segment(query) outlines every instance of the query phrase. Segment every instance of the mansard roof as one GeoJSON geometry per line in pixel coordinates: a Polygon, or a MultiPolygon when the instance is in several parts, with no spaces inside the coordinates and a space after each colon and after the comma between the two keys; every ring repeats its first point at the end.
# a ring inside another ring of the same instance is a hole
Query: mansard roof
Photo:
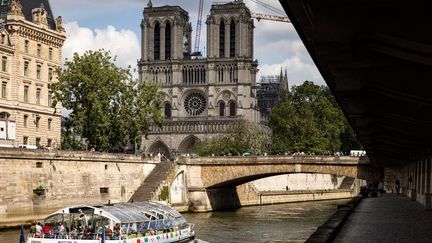
{"type": "MultiPolygon", "coordinates": [[[[49,0],[19,0],[22,6],[22,9],[24,16],[26,20],[32,22],[32,10],[36,8],[40,8],[41,4],[43,4],[45,10],[47,11],[48,25],[50,29],[55,30],[55,26],[54,17],[52,10],[50,6],[49,0]]],[[[13,1],[11,0],[6,1],[8,2],[2,1],[0,8],[0,18],[5,19],[8,12],[9,6],[9,4],[13,1]]]]}

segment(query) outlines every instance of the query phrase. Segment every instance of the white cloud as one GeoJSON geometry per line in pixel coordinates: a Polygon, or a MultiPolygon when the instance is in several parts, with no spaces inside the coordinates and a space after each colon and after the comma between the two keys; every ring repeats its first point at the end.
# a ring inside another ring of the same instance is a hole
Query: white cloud
{"type": "Polygon", "coordinates": [[[64,25],[67,32],[67,39],[63,48],[64,58],[70,59],[73,55],[73,53],[83,54],[86,50],[97,50],[102,49],[109,50],[113,56],[117,56],[116,64],[124,68],[130,65],[134,69],[137,64],[137,60],[140,56],[140,47],[137,35],[132,30],[118,30],[114,27],[110,25],[103,29],[97,29],[93,30],[88,28],[79,26],[78,22],[71,22],[64,25]]]}

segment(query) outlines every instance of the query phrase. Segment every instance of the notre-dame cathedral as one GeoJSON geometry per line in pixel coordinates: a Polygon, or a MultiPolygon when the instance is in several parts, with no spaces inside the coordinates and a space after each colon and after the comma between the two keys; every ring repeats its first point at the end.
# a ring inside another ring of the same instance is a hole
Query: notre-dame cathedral
{"type": "Polygon", "coordinates": [[[151,127],[151,131],[147,139],[143,139],[142,150],[148,153],[162,153],[170,157],[174,153],[193,153],[196,142],[217,136],[222,133],[238,119],[243,119],[254,122],[259,122],[260,116],[257,109],[256,88],[257,61],[253,59],[254,53],[254,24],[251,13],[242,0],[237,0],[233,2],[213,5],[206,20],[207,30],[206,58],[192,52],[191,44],[192,30],[188,12],[178,6],[165,6],[155,7],[150,0],[144,11],[144,17],[141,24],[142,32],[142,53],[138,64],[140,81],[157,83],[162,86],[162,90],[164,97],[164,105],[165,123],[162,129],[156,126],[151,127]]]}

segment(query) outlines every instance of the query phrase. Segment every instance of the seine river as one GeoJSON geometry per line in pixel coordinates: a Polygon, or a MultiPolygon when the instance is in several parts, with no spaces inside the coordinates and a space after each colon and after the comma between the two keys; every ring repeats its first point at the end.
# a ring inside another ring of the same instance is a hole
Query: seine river
{"type": "MultiPolygon", "coordinates": [[[[323,223],[336,211],[337,205],[347,202],[347,200],[336,200],[332,201],[328,201],[297,203],[283,204],[265,206],[245,207],[233,211],[193,214],[185,214],[187,221],[195,224],[195,229],[197,237],[201,240],[209,242],[222,242],[226,243],[235,242],[303,242],[323,223]]],[[[19,230],[11,230],[9,231],[0,231],[0,243],[19,243],[19,230]]]]}

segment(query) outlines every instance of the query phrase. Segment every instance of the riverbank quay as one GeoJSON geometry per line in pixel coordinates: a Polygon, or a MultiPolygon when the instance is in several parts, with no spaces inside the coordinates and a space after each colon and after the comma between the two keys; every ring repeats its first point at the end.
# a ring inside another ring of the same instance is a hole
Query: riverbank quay
{"type": "Polygon", "coordinates": [[[304,242],[306,243],[331,243],[337,235],[343,226],[346,221],[354,210],[359,205],[363,198],[359,196],[351,199],[348,203],[339,205],[337,210],[323,225],[319,226],[317,230],[304,242]]]}
{"type": "Polygon", "coordinates": [[[368,242],[372,243],[374,242],[411,243],[432,242],[432,234],[429,232],[432,227],[432,211],[426,211],[423,205],[410,199],[410,198],[393,194],[387,194],[381,197],[364,199],[347,220],[334,241],[336,243],[344,243],[348,242],[353,243],[368,242]]]}

